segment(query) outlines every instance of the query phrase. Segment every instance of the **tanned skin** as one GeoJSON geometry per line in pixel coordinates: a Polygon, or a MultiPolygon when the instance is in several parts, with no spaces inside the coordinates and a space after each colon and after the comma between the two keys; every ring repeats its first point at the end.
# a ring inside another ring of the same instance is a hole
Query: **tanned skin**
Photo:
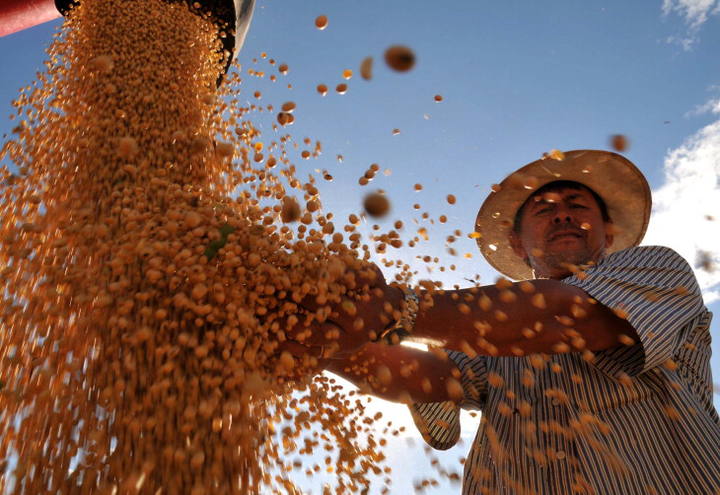
{"type": "MultiPolygon", "coordinates": [[[[531,197],[521,214],[518,232],[511,232],[510,241],[515,252],[534,269],[536,280],[449,291],[438,291],[425,295],[412,335],[440,342],[445,349],[458,350],[470,355],[519,356],[535,353],[595,352],[638,340],[631,325],[608,308],[590,298],[583,290],[559,281],[571,275],[578,265],[592,264],[600,260],[613,241],[611,223],[604,220],[600,207],[588,189],[570,187],[531,197]]],[[[340,350],[328,359],[320,359],[321,366],[364,388],[385,399],[420,402],[456,401],[460,398],[448,392],[447,379],[460,376],[457,368],[445,355],[402,346],[366,343],[365,333],[353,330],[353,317],[338,309],[330,319],[342,330],[338,341],[314,342],[322,348],[333,345],[340,350]],[[389,375],[393,380],[379,383],[376,377],[389,375]]],[[[397,308],[402,298],[401,290],[387,285],[381,277],[375,283],[377,296],[356,303],[358,312],[380,329],[388,304],[397,308]]],[[[310,352],[307,347],[289,341],[285,348],[294,353],[310,352]]]]}

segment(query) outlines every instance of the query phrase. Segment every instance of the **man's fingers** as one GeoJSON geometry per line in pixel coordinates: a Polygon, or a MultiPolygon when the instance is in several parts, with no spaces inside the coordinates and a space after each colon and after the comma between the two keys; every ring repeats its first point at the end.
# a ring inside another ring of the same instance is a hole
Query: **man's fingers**
{"type": "Polygon", "coordinates": [[[339,326],[334,323],[329,321],[320,322],[311,319],[309,325],[306,324],[307,319],[302,319],[285,331],[287,338],[306,346],[328,346],[333,342],[339,340],[343,335],[343,331],[339,326]]]}
{"type": "Polygon", "coordinates": [[[386,283],[383,272],[381,270],[376,264],[372,263],[368,263],[360,273],[361,280],[366,281],[374,286],[382,286],[386,285],[386,283]]]}

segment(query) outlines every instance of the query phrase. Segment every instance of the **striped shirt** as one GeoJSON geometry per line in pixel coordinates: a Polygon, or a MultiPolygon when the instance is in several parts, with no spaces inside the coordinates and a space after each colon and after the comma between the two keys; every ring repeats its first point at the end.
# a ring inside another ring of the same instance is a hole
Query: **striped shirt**
{"type": "MultiPolygon", "coordinates": [[[[709,364],[711,315],[706,308],[692,270],[684,259],[667,247],[633,247],[608,256],[586,271],[586,277],[568,277],[563,282],[580,288],[607,307],[624,311],[639,337],[639,343],[597,352],[591,363],[579,353],[520,357],[470,357],[457,351],[448,353],[461,371],[465,396],[460,407],[482,410],[482,421],[465,464],[462,494],[573,494],[623,495],[720,494],[720,421],[712,403],[713,386],[709,364]]],[[[410,407],[414,421],[427,443],[438,449],[449,449],[460,438],[459,407],[452,402],[415,404],[410,407]]]]}

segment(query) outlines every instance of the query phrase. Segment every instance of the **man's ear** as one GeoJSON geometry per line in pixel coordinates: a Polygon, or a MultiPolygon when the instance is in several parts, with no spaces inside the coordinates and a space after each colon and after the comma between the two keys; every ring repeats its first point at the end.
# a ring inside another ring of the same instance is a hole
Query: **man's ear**
{"type": "Polygon", "coordinates": [[[615,226],[612,222],[605,222],[605,247],[608,248],[613,244],[614,240],[614,234],[617,230],[615,226]]]}
{"type": "Polygon", "coordinates": [[[520,238],[518,234],[514,229],[509,232],[509,242],[512,249],[514,253],[524,260],[528,260],[528,254],[522,245],[520,238]]]}

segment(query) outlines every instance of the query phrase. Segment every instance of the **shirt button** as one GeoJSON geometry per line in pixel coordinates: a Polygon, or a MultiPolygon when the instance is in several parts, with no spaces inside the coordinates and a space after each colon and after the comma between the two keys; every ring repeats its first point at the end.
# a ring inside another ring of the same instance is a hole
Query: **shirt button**
{"type": "Polygon", "coordinates": [[[559,406],[560,404],[560,403],[559,399],[555,398],[554,397],[551,401],[551,404],[554,406],[559,406]]]}
{"type": "Polygon", "coordinates": [[[566,453],[563,451],[559,451],[556,453],[556,457],[558,460],[562,460],[566,458],[566,453]]]}

